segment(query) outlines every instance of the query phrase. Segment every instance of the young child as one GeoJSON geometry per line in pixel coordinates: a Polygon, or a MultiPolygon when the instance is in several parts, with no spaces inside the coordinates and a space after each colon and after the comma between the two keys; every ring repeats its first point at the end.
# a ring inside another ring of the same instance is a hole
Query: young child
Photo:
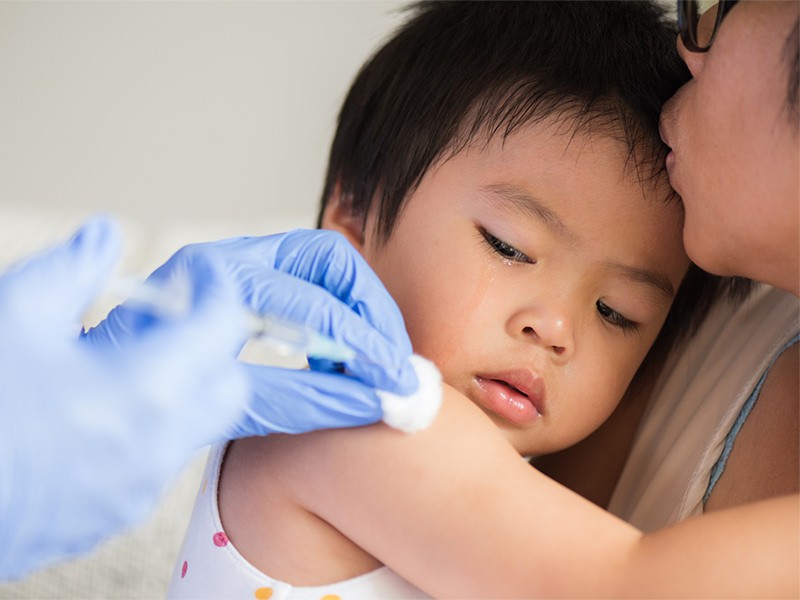
{"type": "MultiPolygon", "coordinates": [[[[512,452],[531,456],[567,447],[594,431],[617,406],[666,321],[659,343],[664,347],[700,319],[721,282],[691,269],[681,243],[682,211],[661,170],[664,153],[658,134],[659,107],[688,76],[674,49],[675,32],[654,3],[509,2],[419,4],[409,22],[362,68],[343,106],[332,150],[319,225],[342,232],[365,256],[400,306],[415,352],[435,362],[446,384],[445,404],[431,429],[408,436],[380,425],[354,430],[247,439],[214,449],[169,590],[170,597],[342,598],[417,597],[463,589],[423,544],[427,535],[447,540],[448,552],[468,562],[474,538],[501,549],[506,541],[492,538],[497,516],[485,519],[481,506],[508,500],[534,470],[512,452]],[[498,481],[490,497],[478,496],[472,471],[491,472],[498,481]],[[391,477],[393,484],[369,498],[359,497],[360,484],[391,477]],[[447,473],[426,465],[429,457],[462,454],[447,473]],[[400,464],[406,483],[390,476],[400,464]],[[459,445],[441,442],[462,431],[459,445]],[[426,497],[419,506],[408,498],[426,497]]],[[[519,501],[501,518],[524,521],[526,512],[545,509],[519,501]]],[[[506,582],[497,581],[492,593],[503,596],[506,582]]],[[[476,571],[492,568],[479,560],[476,571]]]]}

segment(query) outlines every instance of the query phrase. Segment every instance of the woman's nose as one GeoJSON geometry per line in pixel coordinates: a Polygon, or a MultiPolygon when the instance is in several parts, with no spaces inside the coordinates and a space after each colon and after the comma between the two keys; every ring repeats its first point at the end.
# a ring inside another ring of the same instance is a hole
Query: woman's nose
{"type": "Polygon", "coordinates": [[[564,311],[554,311],[542,308],[531,308],[519,312],[513,316],[509,323],[510,332],[512,336],[523,341],[538,344],[545,348],[555,357],[562,361],[569,359],[573,354],[575,345],[573,325],[571,320],[564,311]]]}

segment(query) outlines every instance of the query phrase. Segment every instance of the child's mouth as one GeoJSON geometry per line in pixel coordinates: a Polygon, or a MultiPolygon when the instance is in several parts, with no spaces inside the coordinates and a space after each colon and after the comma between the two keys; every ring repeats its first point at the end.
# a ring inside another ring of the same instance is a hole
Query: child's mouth
{"type": "Polygon", "coordinates": [[[545,396],[545,387],[543,379],[531,371],[523,370],[517,370],[496,374],[476,376],[475,381],[477,390],[476,399],[478,404],[506,420],[519,425],[527,425],[536,421],[544,414],[545,396]]]}

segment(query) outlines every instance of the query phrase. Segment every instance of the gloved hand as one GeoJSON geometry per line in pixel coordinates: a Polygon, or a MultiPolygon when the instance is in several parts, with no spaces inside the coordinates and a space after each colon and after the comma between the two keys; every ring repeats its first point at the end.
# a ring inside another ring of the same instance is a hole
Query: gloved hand
{"type": "Polygon", "coordinates": [[[40,255],[0,276],[0,569],[0,580],[16,577],[56,559],[87,551],[108,535],[141,520],[157,501],[166,482],[176,474],[191,453],[239,419],[250,396],[244,367],[233,358],[244,331],[240,303],[233,284],[208,257],[193,261],[192,300],[188,315],[155,325],[122,346],[98,349],[77,340],[79,318],[102,288],[120,252],[119,233],[109,220],[99,219],[89,222],[70,242],[40,255]]]}
{"type": "MultiPolygon", "coordinates": [[[[326,362],[311,360],[311,371],[247,365],[252,395],[246,414],[226,436],[232,438],[283,432],[294,433],[324,428],[362,425],[380,420],[383,414],[373,387],[404,395],[415,392],[419,384],[409,361],[412,349],[399,309],[377,277],[359,253],[339,233],[317,230],[296,230],[288,233],[261,237],[245,237],[185,246],[147,279],[155,285],[162,286],[177,277],[201,278],[197,268],[209,260],[223,265],[227,275],[237,284],[242,302],[259,314],[270,313],[308,326],[356,350],[358,356],[345,366],[352,378],[329,373],[326,362]]],[[[122,346],[163,322],[161,318],[144,314],[124,304],[111,312],[106,320],[87,334],[86,341],[97,346],[122,346]]]]}

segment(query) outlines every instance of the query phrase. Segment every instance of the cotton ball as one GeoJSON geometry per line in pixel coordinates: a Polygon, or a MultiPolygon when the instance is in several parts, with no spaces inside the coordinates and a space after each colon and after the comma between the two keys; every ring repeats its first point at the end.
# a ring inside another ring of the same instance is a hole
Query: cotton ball
{"type": "Polygon", "coordinates": [[[409,359],[419,381],[419,387],[416,392],[408,396],[402,396],[377,389],[377,394],[380,399],[383,412],[383,420],[387,425],[407,433],[411,433],[429,427],[438,413],[442,400],[442,380],[441,375],[436,366],[430,361],[418,355],[414,355],[409,359]]]}

